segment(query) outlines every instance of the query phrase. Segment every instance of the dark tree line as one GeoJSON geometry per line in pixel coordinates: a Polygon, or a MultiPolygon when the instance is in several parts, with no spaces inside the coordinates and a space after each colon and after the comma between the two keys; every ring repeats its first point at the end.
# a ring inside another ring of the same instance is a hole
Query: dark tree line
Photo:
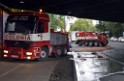
{"type": "Polygon", "coordinates": [[[110,38],[111,37],[113,36],[118,37],[123,36],[124,28],[124,23],[114,22],[113,22],[99,21],[99,24],[96,24],[96,28],[100,31],[102,32],[109,31],[110,38]]]}

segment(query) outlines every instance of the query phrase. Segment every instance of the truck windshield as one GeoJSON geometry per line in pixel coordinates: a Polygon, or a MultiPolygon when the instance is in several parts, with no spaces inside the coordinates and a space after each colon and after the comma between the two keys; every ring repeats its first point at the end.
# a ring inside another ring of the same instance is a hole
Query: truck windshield
{"type": "Polygon", "coordinates": [[[22,20],[24,19],[19,20],[19,18],[15,19],[14,17],[9,17],[6,24],[5,31],[6,32],[20,33],[32,33],[35,27],[36,22],[31,22],[33,21],[26,19],[28,20],[22,20]]]}

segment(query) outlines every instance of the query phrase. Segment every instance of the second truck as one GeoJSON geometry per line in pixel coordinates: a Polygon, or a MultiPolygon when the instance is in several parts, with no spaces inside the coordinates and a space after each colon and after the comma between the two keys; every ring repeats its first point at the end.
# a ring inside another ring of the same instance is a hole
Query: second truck
{"type": "Polygon", "coordinates": [[[75,34],[77,39],[76,43],[80,46],[84,45],[87,46],[106,46],[108,43],[108,39],[107,34],[103,33],[87,32],[81,31],[80,31],[75,34]]]}

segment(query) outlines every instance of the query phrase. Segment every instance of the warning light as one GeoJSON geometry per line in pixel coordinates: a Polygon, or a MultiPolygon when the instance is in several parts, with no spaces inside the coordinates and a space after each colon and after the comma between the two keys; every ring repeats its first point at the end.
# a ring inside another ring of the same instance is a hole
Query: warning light
{"type": "Polygon", "coordinates": [[[21,10],[21,12],[24,12],[24,10],[21,10]]]}
{"type": "Polygon", "coordinates": [[[22,4],[26,2],[23,1],[18,2],[22,4]]]}
{"type": "Polygon", "coordinates": [[[39,13],[42,13],[42,9],[39,9],[39,13]]]}

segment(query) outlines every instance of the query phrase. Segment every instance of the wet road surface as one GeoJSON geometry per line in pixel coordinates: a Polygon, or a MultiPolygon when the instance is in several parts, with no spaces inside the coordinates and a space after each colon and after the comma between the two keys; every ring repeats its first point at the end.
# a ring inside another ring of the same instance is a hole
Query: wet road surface
{"type": "Polygon", "coordinates": [[[0,72],[0,81],[49,81],[50,75],[55,67],[59,61],[58,59],[58,61],[54,59],[49,59],[49,60],[42,62],[22,61],[15,60],[11,61],[13,60],[9,61],[10,60],[0,62],[0,69],[1,67],[0,72]]]}
{"type": "MultiPolygon", "coordinates": [[[[77,81],[123,81],[124,78],[122,78],[124,75],[123,70],[124,62],[123,64],[124,60],[124,43],[112,42],[111,41],[108,45],[113,47],[113,49],[100,52],[97,52],[101,54],[99,55],[104,55],[104,57],[103,58],[99,58],[95,55],[89,52],[75,52],[75,53],[74,55],[72,51],[72,53],[74,58],[70,60],[74,60],[75,64],[76,71],[77,77],[77,81]],[[78,56],[80,55],[81,57],[78,56]],[[118,73],[119,72],[121,73],[118,73]]],[[[81,47],[80,48],[81,50],[81,47]]]]}
{"type": "MultiPolygon", "coordinates": [[[[97,56],[92,54],[93,55],[86,54],[85,56],[81,53],[85,59],[84,58],[76,59],[76,61],[75,62],[78,69],[76,74],[80,75],[78,76],[77,77],[77,81],[97,81],[99,77],[101,77],[107,75],[111,73],[114,73],[119,71],[123,71],[124,53],[124,43],[122,43],[110,42],[109,45],[113,47],[113,49],[101,52],[100,53],[107,55],[105,56],[110,56],[106,59],[107,58],[97,58],[97,56]]],[[[46,61],[41,62],[23,61],[14,60],[0,61],[0,81],[49,81],[50,76],[52,72],[55,68],[55,67],[60,61],[59,59],[51,58],[46,61]]],[[[107,78],[101,78],[101,81],[114,81],[114,80],[116,81],[117,78],[113,80],[108,78],[108,75],[107,78]]],[[[75,45],[74,49],[80,49],[77,51],[83,52],[81,51],[82,47],[79,47],[75,45]]],[[[71,58],[71,60],[75,60],[75,59],[71,58]]],[[[122,78],[121,76],[120,78],[122,78]]]]}
{"type": "Polygon", "coordinates": [[[99,80],[101,77],[110,73],[112,73],[118,71],[123,71],[123,69],[122,65],[115,62],[111,60],[109,60],[110,58],[104,55],[99,53],[94,55],[94,54],[91,53],[93,52],[71,52],[69,53],[73,55],[73,59],[72,57],[71,60],[74,60],[75,66],[76,71],[77,81],[106,81],[102,79],[103,80],[99,80]]]}
{"type": "Polygon", "coordinates": [[[110,42],[109,44],[112,48],[113,46],[113,49],[105,51],[102,52],[102,53],[107,55],[121,62],[124,62],[124,43],[114,42],[110,42]]]}

